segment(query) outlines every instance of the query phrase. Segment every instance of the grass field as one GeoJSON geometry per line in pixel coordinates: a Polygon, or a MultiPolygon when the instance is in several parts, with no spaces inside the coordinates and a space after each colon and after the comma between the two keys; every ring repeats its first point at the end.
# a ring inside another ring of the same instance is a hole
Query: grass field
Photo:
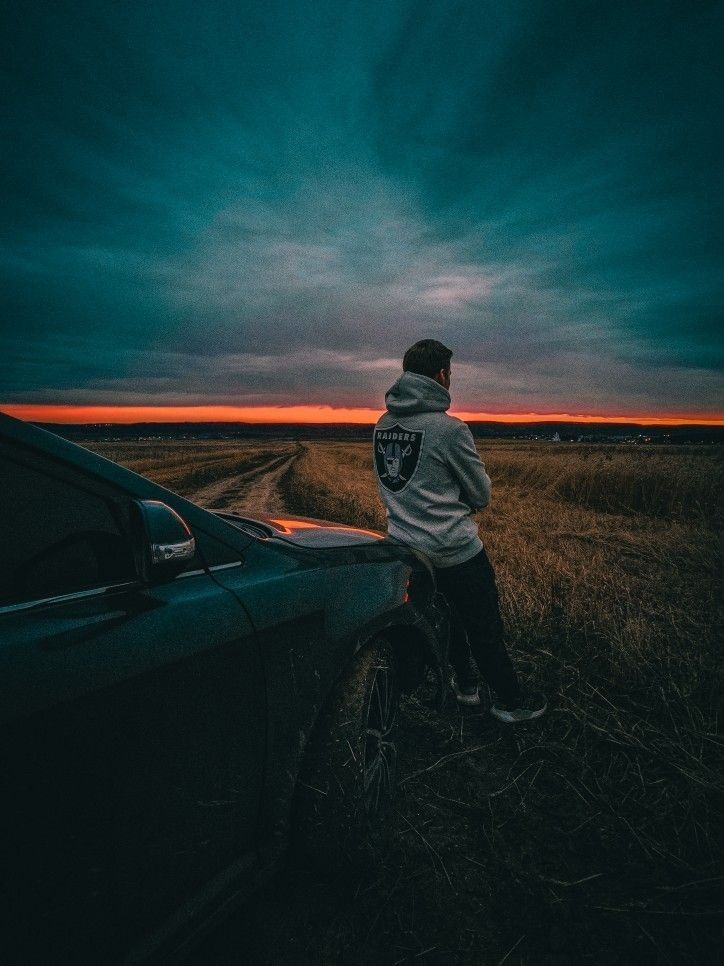
{"type": "Polygon", "coordinates": [[[185,496],[189,495],[202,486],[254,468],[273,456],[278,447],[273,444],[252,442],[201,440],[179,442],[170,440],[131,442],[95,442],[85,444],[88,448],[185,496]]]}
{"type": "MultiPolygon", "coordinates": [[[[717,710],[721,681],[717,666],[718,588],[722,463],[713,450],[500,443],[479,447],[495,486],[491,507],[479,515],[480,531],[497,571],[510,647],[525,678],[548,692],[552,709],[540,723],[511,736],[479,716],[461,715],[440,719],[414,697],[405,706],[413,774],[438,759],[482,744],[482,750],[455,758],[402,784],[401,863],[409,877],[426,868],[424,885],[396,885],[397,901],[386,903],[386,932],[399,936],[400,957],[436,946],[425,957],[442,962],[497,962],[517,943],[507,962],[713,962],[721,877],[717,837],[722,787],[717,710]],[[416,896],[417,924],[405,930],[403,908],[416,896]]],[[[383,529],[384,519],[365,445],[311,443],[286,477],[287,498],[293,510],[383,529]]]]}
{"type": "MultiPolygon", "coordinates": [[[[434,710],[429,687],[404,700],[402,766],[396,848],[378,878],[365,883],[323,882],[293,869],[248,911],[243,942],[253,962],[478,964],[708,963],[716,961],[724,875],[721,864],[722,769],[717,702],[721,693],[719,581],[722,461],[719,449],[496,443],[479,447],[494,484],[492,506],[479,515],[480,531],[497,572],[510,648],[523,677],[548,693],[551,710],[541,721],[515,729],[500,727],[483,711],[434,710]]],[[[368,443],[309,442],[281,482],[290,511],[384,530],[384,516],[373,478],[368,443]]],[[[219,473],[227,463],[259,456],[253,448],[190,443],[187,451],[169,443],[141,470],[183,491],[193,473],[219,473]]]]}

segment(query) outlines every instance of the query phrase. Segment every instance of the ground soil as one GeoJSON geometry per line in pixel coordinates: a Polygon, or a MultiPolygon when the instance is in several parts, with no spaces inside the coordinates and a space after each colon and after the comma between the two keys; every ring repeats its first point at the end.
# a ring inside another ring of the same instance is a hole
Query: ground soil
{"type": "Polygon", "coordinates": [[[286,446],[280,446],[277,452],[262,463],[249,470],[219,479],[200,487],[189,494],[189,498],[201,506],[211,509],[242,512],[254,510],[271,515],[283,513],[287,510],[283,497],[278,488],[279,480],[289,467],[291,463],[302,450],[296,443],[286,446]]]}

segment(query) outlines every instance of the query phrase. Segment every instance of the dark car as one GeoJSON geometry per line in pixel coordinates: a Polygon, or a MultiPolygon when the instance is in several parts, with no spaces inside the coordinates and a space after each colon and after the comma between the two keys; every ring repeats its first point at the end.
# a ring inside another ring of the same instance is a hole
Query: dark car
{"type": "Polygon", "coordinates": [[[363,860],[383,844],[396,777],[396,727],[399,691],[416,687],[428,666],[444,678],[446,619],[427,561],[376,533],[313,520],[252,519],[208,511],[84,448],[0,413],[0,719],[2,915],[0,959],[4,962],[137,962],[177,953],[273,869],[290,842],[310,859],[363,860]]]}

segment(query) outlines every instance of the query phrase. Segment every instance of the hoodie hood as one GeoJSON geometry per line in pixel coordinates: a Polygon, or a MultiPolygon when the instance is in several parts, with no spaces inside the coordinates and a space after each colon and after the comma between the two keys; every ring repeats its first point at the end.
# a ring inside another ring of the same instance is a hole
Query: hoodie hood
{"type": "Polygon", "coordinates": [[[385,398],[387,409],[389,413],[402,416],[412,414],[428,412],[442,412],[447,411],[451,404],[450,392],[433,379],[426,376],[408,371],[403,373],[387,392],[385,398]]]}

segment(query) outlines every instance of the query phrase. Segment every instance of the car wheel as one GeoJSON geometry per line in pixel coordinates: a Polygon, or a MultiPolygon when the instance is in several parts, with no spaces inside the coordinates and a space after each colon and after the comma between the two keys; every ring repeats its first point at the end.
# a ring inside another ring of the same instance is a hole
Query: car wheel
{"type": "Polygon", "coordinates": [[[360,653],[351,671],[335,688],[311,738],[297,787],[295,825],[297,851],[316,864],[329,868],[351,864],[359,868],[375,866],[387,851],[392,834],[392,811],[397,785],[397,735],[400,691],[392,647],[378,638],[360,653]]]}

